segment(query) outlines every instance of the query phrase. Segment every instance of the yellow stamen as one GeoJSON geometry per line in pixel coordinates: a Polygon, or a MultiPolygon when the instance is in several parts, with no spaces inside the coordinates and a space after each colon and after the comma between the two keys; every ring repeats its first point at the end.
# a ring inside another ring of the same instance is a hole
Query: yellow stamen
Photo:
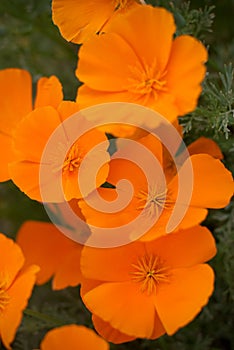
{"type": "Polygon", "coordinates": [[[143,204],[140,204],[137,209],[139,210],[146,209],[146,213],[151,217],[158,217],[162,209],[164,209],[166,206],[167,189],[164,188],[163,190],[158,190],[157,186],[156,186],[149,188],[149,193],[143,190],[138,193],[137,198],[138,198],[140,203],[143,202],[143,204]]]}
{"type": "Polygon", "coordinates": [[[140,288],[141,292],[145,292],[149,295],[156,292],[156,288],[159,283],[168,283],[170,280],[169,267],[165,266],[165,262],[163,262],[158,256],[150,255],[146,255],[138,259],[137,263],[132,265],[135,271],[131,273],[133,281],[140,284],[140,288]]]}
{"type": "Polygon", "coordinates": [[[144,68],[135,66],[136,67],[130,67],[131,74],[131,78],[129,78],[129,86],[126,88],[130,91],[134,93],[147,94],[154,92],[155,93],[155,97],[157,97],[157,93],[161,91],[167,91],[165,76],[167,72],[162,72],[157,70],[156,63],[155,63],[150,66],[146,64],[144,64],[144,68]]]}
{"type": "Polygon", "coordinates": [[[77,168],[79,167],[82,160],[82,154],[79,148],[77,143],[74,143],[70,149],[67,155],[63,164],[63,171],[67,171],[72,172],[77,168]]]}

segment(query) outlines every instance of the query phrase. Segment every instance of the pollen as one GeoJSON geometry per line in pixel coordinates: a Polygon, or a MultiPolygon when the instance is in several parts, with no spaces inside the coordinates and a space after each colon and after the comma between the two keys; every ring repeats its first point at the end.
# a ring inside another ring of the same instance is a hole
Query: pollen
{"type": "Polygon", "coordinates": [[[131,273],[132,277],[132,281],[138,283],[140,286],[140,291],[145,292],[149,295],[156,292],[157,286],[161,283],[168,283],[170,280],[169,267],[165,265],[165,263],[158,256],[152,255],[146,255],[139,258],[136,264],[132,264],[134,271],[131,273]]]}
{"type": "Polygon", "coordinates": [[[4,311],[5,307],[8,305],[10,298],[10,297],[6,290],[6,286],[7,284],[6,279],[2,279],[0,282],[0,313],[4,311]]]}
{"type": "Polygon", "coordinates": [[[79,147],[77,142],[73,144],[68,153],[64,161],[63,166],[62,168],[64,172],[67,171],[72,172],[79,167],[83,157],[82,158],[82,153],[79,147]]]}

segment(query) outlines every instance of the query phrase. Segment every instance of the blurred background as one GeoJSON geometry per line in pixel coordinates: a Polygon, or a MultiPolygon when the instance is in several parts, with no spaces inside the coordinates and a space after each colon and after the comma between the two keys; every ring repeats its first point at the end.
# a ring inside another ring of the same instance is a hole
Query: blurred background
{"type": "MultiPolygon", "coordinates": [[[[197,1],[183,1],[146,1],[154,5],[164,6],[174,13],[179,33],[191,34],[202,40],[209,50],[208,77],[198,109],[181,121],[185,129],[185,141],[189,143],[201,135],[215,139],[222,149],[225,157],[224,162],[229,169],[234,171],[234,140],[233,131],[234,117],[233,113],[234,105],[232,71],[230,64],[234,57],[234,0],[197,1]]],[[[74,74],[77,63],[78,46],[67,42],[61,37],[57,28],[53,24],[51,18],[51,2],[47,0],[0,0],[0,69],[15,67],[26,69],[31,73],[34,85],[41,76],[57,75],[63,85],[65,99],[74,100],[79,83],[74,74]]],[[[131,343],[116,346],[112,345],[112,349],[196,350],[234,350],[234,207],[233,202],[226,209],[211,211],[205,223],[215,235],[218,247],[218,256],[211,262],[216,272],[216,290],[208,305],[193,322],[172,337],[165,336],[155,341],[138,340],[131,343]]],[[[59,322],[84,324],[91,327],[90,317],[79,298],[79,288],[68,288],[64,291],[52,292],[49,284],[35,289],[29,308],[36,312],[26,313],[13,346],[14,350],[38,348],[43,335],[47,330],[56,326],[59,322]]],[[[0,184],[0,231],[11,237],[15,237],[18,229],[25,220],[48,220],[42,205],[29,199],[10,182],[0,184]]]]}

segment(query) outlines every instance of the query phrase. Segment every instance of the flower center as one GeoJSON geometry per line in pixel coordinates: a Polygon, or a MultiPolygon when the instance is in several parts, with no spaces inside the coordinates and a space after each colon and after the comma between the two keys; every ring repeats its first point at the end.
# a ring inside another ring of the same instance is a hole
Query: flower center
{"type": "Polygon", "coordinates": [[[78,146],[77,142],[73,144],[68,153],[65,159],[63,164],[63,168],[62,168],[64,172],[67,171],[72,172],[77,168],[79,167],[82,160],[82,154],[79,147],[78,146]]]}
{"type": "Polygon", "coordinates": [[[166,203],[167,189],[164,188],[163,190],[158,190],[157,186],[154,186],[149,189],[149,193],[143,190],[138,193],[137,197],[139,200],[140,205],[139,205],[137,209],[140,210],[144,209],[146,210],[146,214],[151,218],[158,217],[162,210],[166,207],[166,203]]]}
{"type": "Polygon", "coordinates": [[[4,310],[8,303],[9,303],[10,297],[7,292],[6,290],[6,286],[7,284],[6,279],[3,279],[0,283],[0,313],[4,310]]]}
{"type": "Polygon", "coordinates": [[[132,273],[132,280],[135,282],[140,284],[140,288],[141,292],[145,292],[149,295],[156,292],[156,288],[159,283],[168,283],[170,279],[169,268],[167,265],[166,267],[164,262],[157,256],[152,254],[150,255],[146,255],[139,258],[136,264],[131,264],[134,269],[132,273]]]}
{"type": "Polygon", "coordinates": [[[146,64],[145,63],[144,68],[135,66],[136,67],[130,67],[131,74],[131,78],[127,79],[129,80],[129,86],[127,87],[128,91],[135,93],[146,94],[153,92],[155,93],[155,97],[157,97],[158,92],[163,91],[167,91],[165,76],[167,72],[162,72],[157,70],[156,64],[155,63],[150,66],[146,64]]]}

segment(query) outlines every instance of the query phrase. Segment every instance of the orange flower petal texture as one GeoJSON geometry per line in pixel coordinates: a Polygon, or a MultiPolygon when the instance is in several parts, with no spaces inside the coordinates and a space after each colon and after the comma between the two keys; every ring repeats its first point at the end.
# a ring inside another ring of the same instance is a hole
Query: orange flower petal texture
{"type": "Polygon", "coordinates": [[[1,116],[0,123],[0,138],[1,146],[4,151],[0,155],[0,160],[1,164],[0,171],[0,181],[5,181],[10,179],[8,171],[8,163],[14,159],[14,157],[11,144],[13,131],[17,123],[28,113],[32,110],[32,83],[30,74],[26,71],[21,69],[9,68],[0,71],[0,112],[1,116]]]}
{"type": "Polygon", "coordinates": [[[76,76],[85,84],[78,91],[77,100],[81,108],[86,107],[94,103],[101,103],[113,101],[138,103],[153,108],[171,121],[175,120],[178,115],[183,115],[195,109],[201,90],[201,83],[205,75],[205,68],[204,64],[207,60],[207,52],[203,45],[195,39],[186,35],[172,39],[176,28],[172,14],[163,8],[155,8],[151,6],[138,6],[128,11],[125,15],[116,17],[111,23],[109,31],[104,35],[92,38],[81,46],[76,76]]]}
{"type": "Polygon", "coordinates": [[[61,35],[67,40],[79,44],[84,42],[97,33],[100,33],[106,30],[111,19],[117,15],[122,13],[137,5],[137,1],[133,0],[118,1],[104,0],[100,0],[96,3],[92,0],[52,0],[52,15],[53,21],[59,28],[61,35]]]}
{"type": "MultiPolygon", "coordinates": [[[[0,88],[1,92],[0,103],[0,111],[1,115],[0,126],[0,141],[4,152],[1,152],[0,159],[1,163],[0,174],[0,181],[5,181],[10,179],[8,164],[15,160],[15,154],[13,148],[13,143],[12,141],[15,129],[17,125],[26,115],[32,111],[32,80],[30,74],[25,70],[14,68],[0,70],[0,88]]],[[[48,78],[42,77],[38,82],[34,107],[50,105],[57,108],[63,98],[62,86],[59,81],[54,75],[48,78]]]]}
{"type": "Polygon", "coordinates": [[[121,343],[130,337],[155,339],[165,333],[172,334],[193,319],[207,302],[213,290],[214,284],[214,274],[212,270],[205,262],[213,257],[216,252],[215,241],[208,229],[198,226],[191,229],[179,231],[147,243],[137,241],[121,247],[104,249],[98,248],[84,247],[81,256],[81,270],[84,276],[81,293],[82,299],[89,310],[93,313],[94,325],[97,324],[97,331],[107,339],[116,343],[121,343]],[[195,287],[199,285],[199,293],[195,287]],[[100,325],[104,327],[103,332],[100,325]]]}
{"type": "Polygon", "coordinates": [[[17,235],[17,242],[23,251],[25,258],[25,266],[29,266],[33,264],[40,266],[40,270],[37,276],[37,284],[41,285],[48,281],[53,276],[53,289],[62,289],[71,286],[76,286],[81,282],[80,261],[80,255],[82,247],[81,245],[71,240],[61,233],[57,227],[51,223],[32,221],[27,221],[20,228],[17,235]]]}
{"type": "Polygon", "coordinates": [[[36,274],[39,270],[39,266],[32,265],[22,269],[22,265],[24,264],[24,257],[19,246],[10,239],[6,238],[3,234],[0,234],[0,253],[1,257],[0,270],[0,337],[2,342],[7,349],[11,349],[10,345],[14,339],[17,329],[22,321],[23,311],[27,305],[30,296],[36,279],[36,274]]]}
{"type": "Polygon", "coordinates": [[[96,334],[94,331],[83,326],[79,326],[74,324],[70,324],[72,325],[68,325],[53,329],[46,334],[40,345],[40,350],[64,350],[64,344],[66,344],[66,348],[70,350],[77,350],[75,349],[84,350],[89,350],[93,349],[98,350],[109,350],[109,346],[107,342],[96,334]]]}

